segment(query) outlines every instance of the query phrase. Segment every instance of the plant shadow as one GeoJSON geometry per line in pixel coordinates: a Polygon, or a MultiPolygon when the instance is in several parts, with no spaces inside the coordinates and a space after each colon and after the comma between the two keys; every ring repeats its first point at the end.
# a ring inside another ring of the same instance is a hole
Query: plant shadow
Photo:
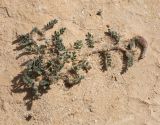
{"type": "Polygon", "coordinates": [[[22,99],[27,102],[26,103],[27,110],[31,110],[33,100],[35,100],[35,99],[32,93],[32,89],[27,87],[23,82],[22,79],[23,72],[21,72],[21,73],[14,77],[12,81],[12,86],[11,84],[12,88],[11,91],[14,93],[25,93],[26,91],[26,94],[24,98],[22,99]]]}
{"type": "MultiPolygon", "coordinates": [[[[33,100],[37,99],[38,98],[34,98],[33,92],[32,88],[30,88],[23,82],[23,78],[22,80],[25,70],[23,70],[23,71],[18,74],[18,75],[13,78],[11,82],[12,82],[11,88],[12,87],[11,91],[14,93],[26,93],[25,97],[23,99],[26,103],[27,110],[31,110],[33,102],[33,100]]],[[[16,44],[17,45],[13,51],[19,51],[23,49],[24,47],[25,46],[21,46],[17,43],[21,40],[19,38],[17,39],[16,40],[12,42],[12,45],[16,44]]],[[[28,53],[27,52],[23,52],[21,53],[15,58],[18,59],[23,56],[28,55],[28,53]]],[[[21,66],[25,66],[30,60],[27,61],[21,64],[21,66]]]]}

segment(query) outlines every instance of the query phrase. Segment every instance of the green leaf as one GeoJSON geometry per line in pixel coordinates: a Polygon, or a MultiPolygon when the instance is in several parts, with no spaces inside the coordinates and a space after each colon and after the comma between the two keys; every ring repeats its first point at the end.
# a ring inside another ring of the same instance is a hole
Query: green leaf
{"type": "Polygon", "coordinates": [[[92,34],[88,32],[87,36],[86,34],[86,40],[85,38],[87,46],[90,48],[94,48],[94,42],[95,44],[94,38],[92,34]]]}
{"type": "Polygon", "coordinates": [[[108,28],[108,31],[106,33],[107,35],[111,37],[111,38],[115,40],[116,43],[115,44],[119,43],[121,36],[118,32],[111,30],[113,29],[108,28]]]}
{"type": "Polygon", "coordinates": [[[33,80],[34,79],[32,79],[25,73],[23,77],[22,78],[23,82],[30,86],[34,83],[33,80]]]}
{"type": "Polygon", "coordinates": [[[43,27],[43,31],[46,31],[53,28],[56,23],[58,23],[58,20],[54,19],[55,20],[51,20],[51,21],[47,23],[48,24],[43,27]]]}
{"type": "Polygon", "coordinates": [[[83,46],[82,40],[77,40],[74,44],[74,48],[77,49],[81,49],[83,46]]]}

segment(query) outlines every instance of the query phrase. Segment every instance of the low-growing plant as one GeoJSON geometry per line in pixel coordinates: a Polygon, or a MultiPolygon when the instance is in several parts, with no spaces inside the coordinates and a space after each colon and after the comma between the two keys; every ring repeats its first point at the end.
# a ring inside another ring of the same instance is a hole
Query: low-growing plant
{"type": "MultiPolygon", "coordinates": [[[[71,87],[80,83],[85,76],[81,73],[87,72],[92,68],[90,64],[86,59],[87,59],[88,54],[82,55],[80,54],[80,50],[83,46],[82,40],[77,40],[74,44],[73,48],[68,48],[64,45],[62,37],[66,30],[66,28],[61,28],[57,31],[55,31],[51,38],[46,38],[44,32],[54,27],[54,25],[58,23],[57,19],[52,20],[40,30],[36,26],[28,33],[23,35],[19,35],[17,38],[18,45],[17,50],[23,50],[29,54],[32,54],[32,58],[28,63],[24,63],[25,67],[20,76],[24,86],[32,90],[33,98],[37,98],[41,96],[45,92],[50,89],[50,86],[55,83],[60,79],[64,81],[66,86],[71,87]],[[34,33],[38,34],[39,36],[43,38],[43,44],[38,45],[39,39],[35,40],[34,37],[34,33]],[[68,66],[67,63],[71,63],[71,66],[68,66]]],[[[135,43],[134,39],[133,42],[130,42],[127,49],[124,49],[120,47],[115,46],[109,50],[105,49],[93,51],[90,49],[91,53],[90,55],[99,53],[100,55],[102,70],[105,71],[112,65],[111,53],[109,52],[112,50],[119,50],[123,53],[124,59],[123,58],[124,65],[121,73],[123,74],[125,72],[133,65],[133,54],[131,50],[135,43]]],[[[108,27],[108,31],[106,34],[108,35],[116,41],[116,44],[119,43],[121,37],[120,34],[113,30],[108,27]]],[[[87,33],[86,38],[86,43],[89,48],[94,48],[95,44],[94,38],[91,33],[87,33]]],[[[144,53],[147,46],[145,40],[140,37],[135,37],[138,38],[139,43],[144,47],[144,53]]]]}
{"type": "MultiPolygon", "coordinates": [[[[57,31],[55,31],[50,40],[47,40],[47,39],[43,33],[43,32],[48,30],[52,28],[57,22],[57,20],[52,20],[47,25],[46,24],[42,30],[40,30],[36,27],[31,30],[31,32],[24,35],[20,35],[17,39],[19,47],[20,47],[30,54],[31,54],[35,57],[29,61],[25,66],[26,66],[24,70],[21,75],[23,83],[29,88],[32,89],[32,93],[34,98],[36,98],[42,95],[44,91],[47,91],[53,83],[55,83],[60,79],[64,80],[64,82],[69,84],[70,85],[75,85],[81,82],[81,81],[84,77],[78,73],[78,71],[70,76],[73,78],[65,77],[69,75],[69,74],[62,72],[63,68],[64,67],[66,63],[72,63],[72,64],[76,63],[77,57],[76,51],[72,50],[75,49],[81,49],[83,45],[81,40],[76,40],[78,41],[74,43],[74,48],[70,50],[66,48],[64,44],[63,43],[62,35],[66,32],[66,28],[61,28],[57,31]],[[37,41],[39,40],[34,40],[34,33],[37,33],[40,37],[44,37],[45,39],[43,40],[45,40],[44,44],[38,45],[37,41]]],[[[78,60],[80,61],[76,64],[79,69],[82,69],[87,71],[90,69],[89,62],[82,60],[78,60]]],[[[75,70],[76,65],[73,65],[74,69],[75,70]]]]}

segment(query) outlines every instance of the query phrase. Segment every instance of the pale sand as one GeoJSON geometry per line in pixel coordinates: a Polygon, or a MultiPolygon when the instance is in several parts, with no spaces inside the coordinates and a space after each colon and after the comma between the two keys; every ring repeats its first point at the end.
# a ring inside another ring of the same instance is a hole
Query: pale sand
{"type": "Polygon", "coordinates": [[[0,125],[160,125],[160,0],[0,0],[0,72],[0,125]],[[22,91],[15,93],[11,92],[11,81],[23,68],[19,65],[28,58],[25,56],[16,60],[16,58],[20,52],[12,50],[16,47],[12,43],[16,38],[16,34],[20,34],[28,32],[35,26],[40,28],[50,20],[55,18],[59,19],[59,24],[54,28],[66,27],[67,30],[64,36],[65,45],[71,44],[78,39],[85,39],[85,34],[89,32],[93,33],[96,40],[103,38],[104,43],[111,43],[110,39],[103,34],[107,30],[106,25],[109,25],[121,33],[124,39],[130,38],[136,35],[142,35],[148,42],[148,48],[146,57],[133,65],[124,75],[119,75],[122,64],[120,55],[117,53],[113,53],[115,61],[115,68],[111,69],[107,72],[103,73],[100,69],[98,56],[89,57],[89,59],[93,67],[91,71],[87,74],[85,79],[81,83],[68,90],[66,90],[62,82],[52,86],[52,89],[48,93],[43,95],[39,100],[34,101],[31,110],[27,110],[26,104],[28,100],[25,99],[26,91],[22,91]],[[97,16],[96,12],[101,9],[102,11],[102,16],[97,16]],[[32,116],[31,120],[26,122],[26,117],[32,116]]]}

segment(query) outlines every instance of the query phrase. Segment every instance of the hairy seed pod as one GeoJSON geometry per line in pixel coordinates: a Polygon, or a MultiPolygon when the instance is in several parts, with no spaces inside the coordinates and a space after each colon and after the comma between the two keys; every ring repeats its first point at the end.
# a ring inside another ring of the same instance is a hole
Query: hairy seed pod
{"type": "Polygon", "coordinates": [[[143,59],[146,55],[147,47],[148,49],[148,44],[146,40],[141,36],[136,36],[132,38],[130,43],[134,41],[135,41],[135,44],[140,46],[141,48],[141,53],[139,59],[143,59]]]}

